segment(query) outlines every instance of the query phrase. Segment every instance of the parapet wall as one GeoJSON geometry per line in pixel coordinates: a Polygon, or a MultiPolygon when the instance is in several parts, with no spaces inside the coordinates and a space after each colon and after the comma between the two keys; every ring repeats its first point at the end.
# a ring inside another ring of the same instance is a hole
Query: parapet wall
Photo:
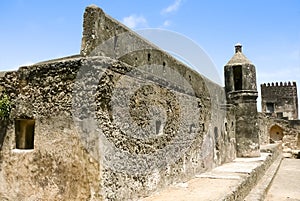
{"type": "MultiPolygon", "coordinates": [[[[207,91],[202,89],[209,87],[213,82],[209,80],[195,71],[176,59],[166,52],[142,37],[121,23],[117,21],[105,13],[97,6],[92,5],[87,7],[84,14],[83,33],[80,54],[84,56],[105,56],[119,60],[134,67],[141,68],[148,66],[153,73],[164,75],[173,73],[169,71],[179,72],[177,77],[168,76],[168,80],[173,79],[173,82],[177,82],[183,84],[186,80],[191,85],[196,96],[201,96],[207,91]]],[[[225,104],[225,93],[221,86],[218,85],[218,91],[222,91],[222,99],[217,99],[221,104],[225,104]]],[[[211,95],[215,94],[213,88],[208,90],[209,94],[206,95],[211,95]]],[[[215,98],[210,100],[214,102],[215,98]]]]}
{"type": "Polygon", "coordinates": [[[297,97],[297,89],[296,82],[287,82],[279,82],[281,83],[275,82],[277,83],[267,83],[261,84],[262,96],[262,98],[266,99],[272,99],[276,97],[280,97],[291,98],[297,97]]]}

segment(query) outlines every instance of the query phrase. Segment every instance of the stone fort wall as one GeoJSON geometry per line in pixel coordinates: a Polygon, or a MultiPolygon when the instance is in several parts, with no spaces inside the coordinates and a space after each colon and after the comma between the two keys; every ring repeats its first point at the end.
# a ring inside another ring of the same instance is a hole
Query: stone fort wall
{"type": "Polygon", "coordinates": [[[44,62],[30,66],[21,67],[18,71],[4,74],[0,79],[1,92],[10,95],[13,107],[1,149],[0,178],[1,182],[0,193],[1,199],[26,200],[44,199],[71,200],[128,200],[146,196],[171,184],[183,182],[197,174],[234,159],[235,155],[235,118],[233,108],[224,106],[224,89],[189,68],[166,53],[134,34],[125,27],[104,14],[100,9],[93,6],[88,8],[85,14],[84,31],[81,55],[44,62]],[[34,139],[34,149],[25,150],[16,148],[16,128],[14,122],[16,118],[30,118],[35,120],[34,139]],[[98,45],[100,40],[108,41],[117,31],[130,33],[123,39],[113,37],[114,45],[98,45]],[[127,39],[141,45],[133,51],[126,50],[124,56],[120,48],[129,47],[133,44],[124,44],[128,36],[135,36],[127,39]],[[94,19],[102,19],[94,22],[87,19],[92,14],[94,19]],[[90,29],[95,36],[86,33],[90,29]],[[91,29],[96,25],[99,29],[91,29]],[[92,39],[84,39],[90,35],[92,39]],[[94,24],[91,28],[88,23],[94,24]],[[92,42],[95,37],[98,41],[92,42]],[[110,47],[115,47],[113,52],[110,47]]]}
{"type": "MultiPolygon", "coordinates": [[[[211,113],[212,107],[209,96],[197,96],[184,93],[181,85],[177,86],[148,72],[142,71],[119,61],[103,57],[86,58],[81,57],[72,59],[46,63],[27,67],[20,68],[16,74],[20,79],[15,81],[19,82],[18,89],[13,100],[14,108],[11,114],[11,122],[14,118],[23,117],[29,117],[35,119],[35,136],[34,149],[27,151],[16,149],[16,141],[14,123],[10,124],[4,140],[1,152],[1,181],[2,185],[1,196],[16,199],[40,199],[46,197],[65,200],[69,198],[74,199],[86,199],[92,196],[98,199],[117,200],[141,197],[172,183],[184,181],[194,175],[231,160],[235,157],[234,144],[234,119],[231,113],[227,112],[227,116],[216,116],[217,113],[226,115],[226,109],[216,108],[216,113],[211,113]],[[78,73],[83,66],[93,67],[85,71],[84,79],[78,81],[78,73]],[[89,86],[93,87],[96,82],[96,91],[89,97],[89,86]],[[93,75],[104,71],[105,75],[94,80],[93,75]],[[127,125],[122,119],[133,118],[132,125],[127,125]],[[129,98],[123,92],[134,91],[129,98]],[[118,79],[122,79],[122,83],[117,86],[118,79]],[[85,108],[93,105],[95,110],[85,108]],[[129,100],[129,109],[125,106],[129,100]],[[142,136],[144,132],[148,132],[147,136],[142,136]]],[[[17,84],[12,82],[12,86],[17,84]]]]}

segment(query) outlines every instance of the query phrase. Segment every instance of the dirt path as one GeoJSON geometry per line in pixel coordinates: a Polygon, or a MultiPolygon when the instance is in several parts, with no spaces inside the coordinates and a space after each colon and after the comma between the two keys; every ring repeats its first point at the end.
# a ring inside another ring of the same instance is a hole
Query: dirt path
{"type": "Polygon", "coordinates": [[[272,183],[265,201],[300,201],[300,160],[298,159],[283,159],[283,160],[279,169],[272,183]]]}

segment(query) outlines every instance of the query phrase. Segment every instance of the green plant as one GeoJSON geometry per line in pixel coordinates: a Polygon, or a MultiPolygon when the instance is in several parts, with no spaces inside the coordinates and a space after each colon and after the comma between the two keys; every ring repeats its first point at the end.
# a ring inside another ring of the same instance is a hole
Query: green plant
{"type": "Polygon", "coordinates": [[[1,120],[6,119],[8,118],[10,113],[11,107],[11,103],[8,96],[5,94],[1,96],[0,99],[0,118],[1,120]]]}

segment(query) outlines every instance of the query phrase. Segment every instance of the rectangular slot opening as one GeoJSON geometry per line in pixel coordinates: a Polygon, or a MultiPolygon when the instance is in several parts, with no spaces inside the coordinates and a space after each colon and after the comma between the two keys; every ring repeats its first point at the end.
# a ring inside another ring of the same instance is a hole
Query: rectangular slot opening
{"type": "Polygon", "coordinates": [[[233,68],[234,82],[234,89],[237,90],[242,90],[242,66],[236,66],[233,68]]]}
{"type": "Polygon", "coordinates": [[[274,113],[274,103],[266,103],[266,112],[269,113],[274,113]]]}
{"type": "Polygon", "coordinates": [[[19,149],[34,149],[34,138],[35,120],[33,119],[15,119],[15,126],[16,144],[16,148],[19,149]]]}
{"type": "Polygon", "coordinates": [[[235,91],[242,90],[243,88],[243,79],[242,66],[237,66],[233,67],[233,75],[234,85],[234,89],[235,91]]]}
{"type": "Polygon", "coordinates": [[[276,115],[277,113],[277,118],[283,118],[283,112],[277,112],[276,115]]]}

